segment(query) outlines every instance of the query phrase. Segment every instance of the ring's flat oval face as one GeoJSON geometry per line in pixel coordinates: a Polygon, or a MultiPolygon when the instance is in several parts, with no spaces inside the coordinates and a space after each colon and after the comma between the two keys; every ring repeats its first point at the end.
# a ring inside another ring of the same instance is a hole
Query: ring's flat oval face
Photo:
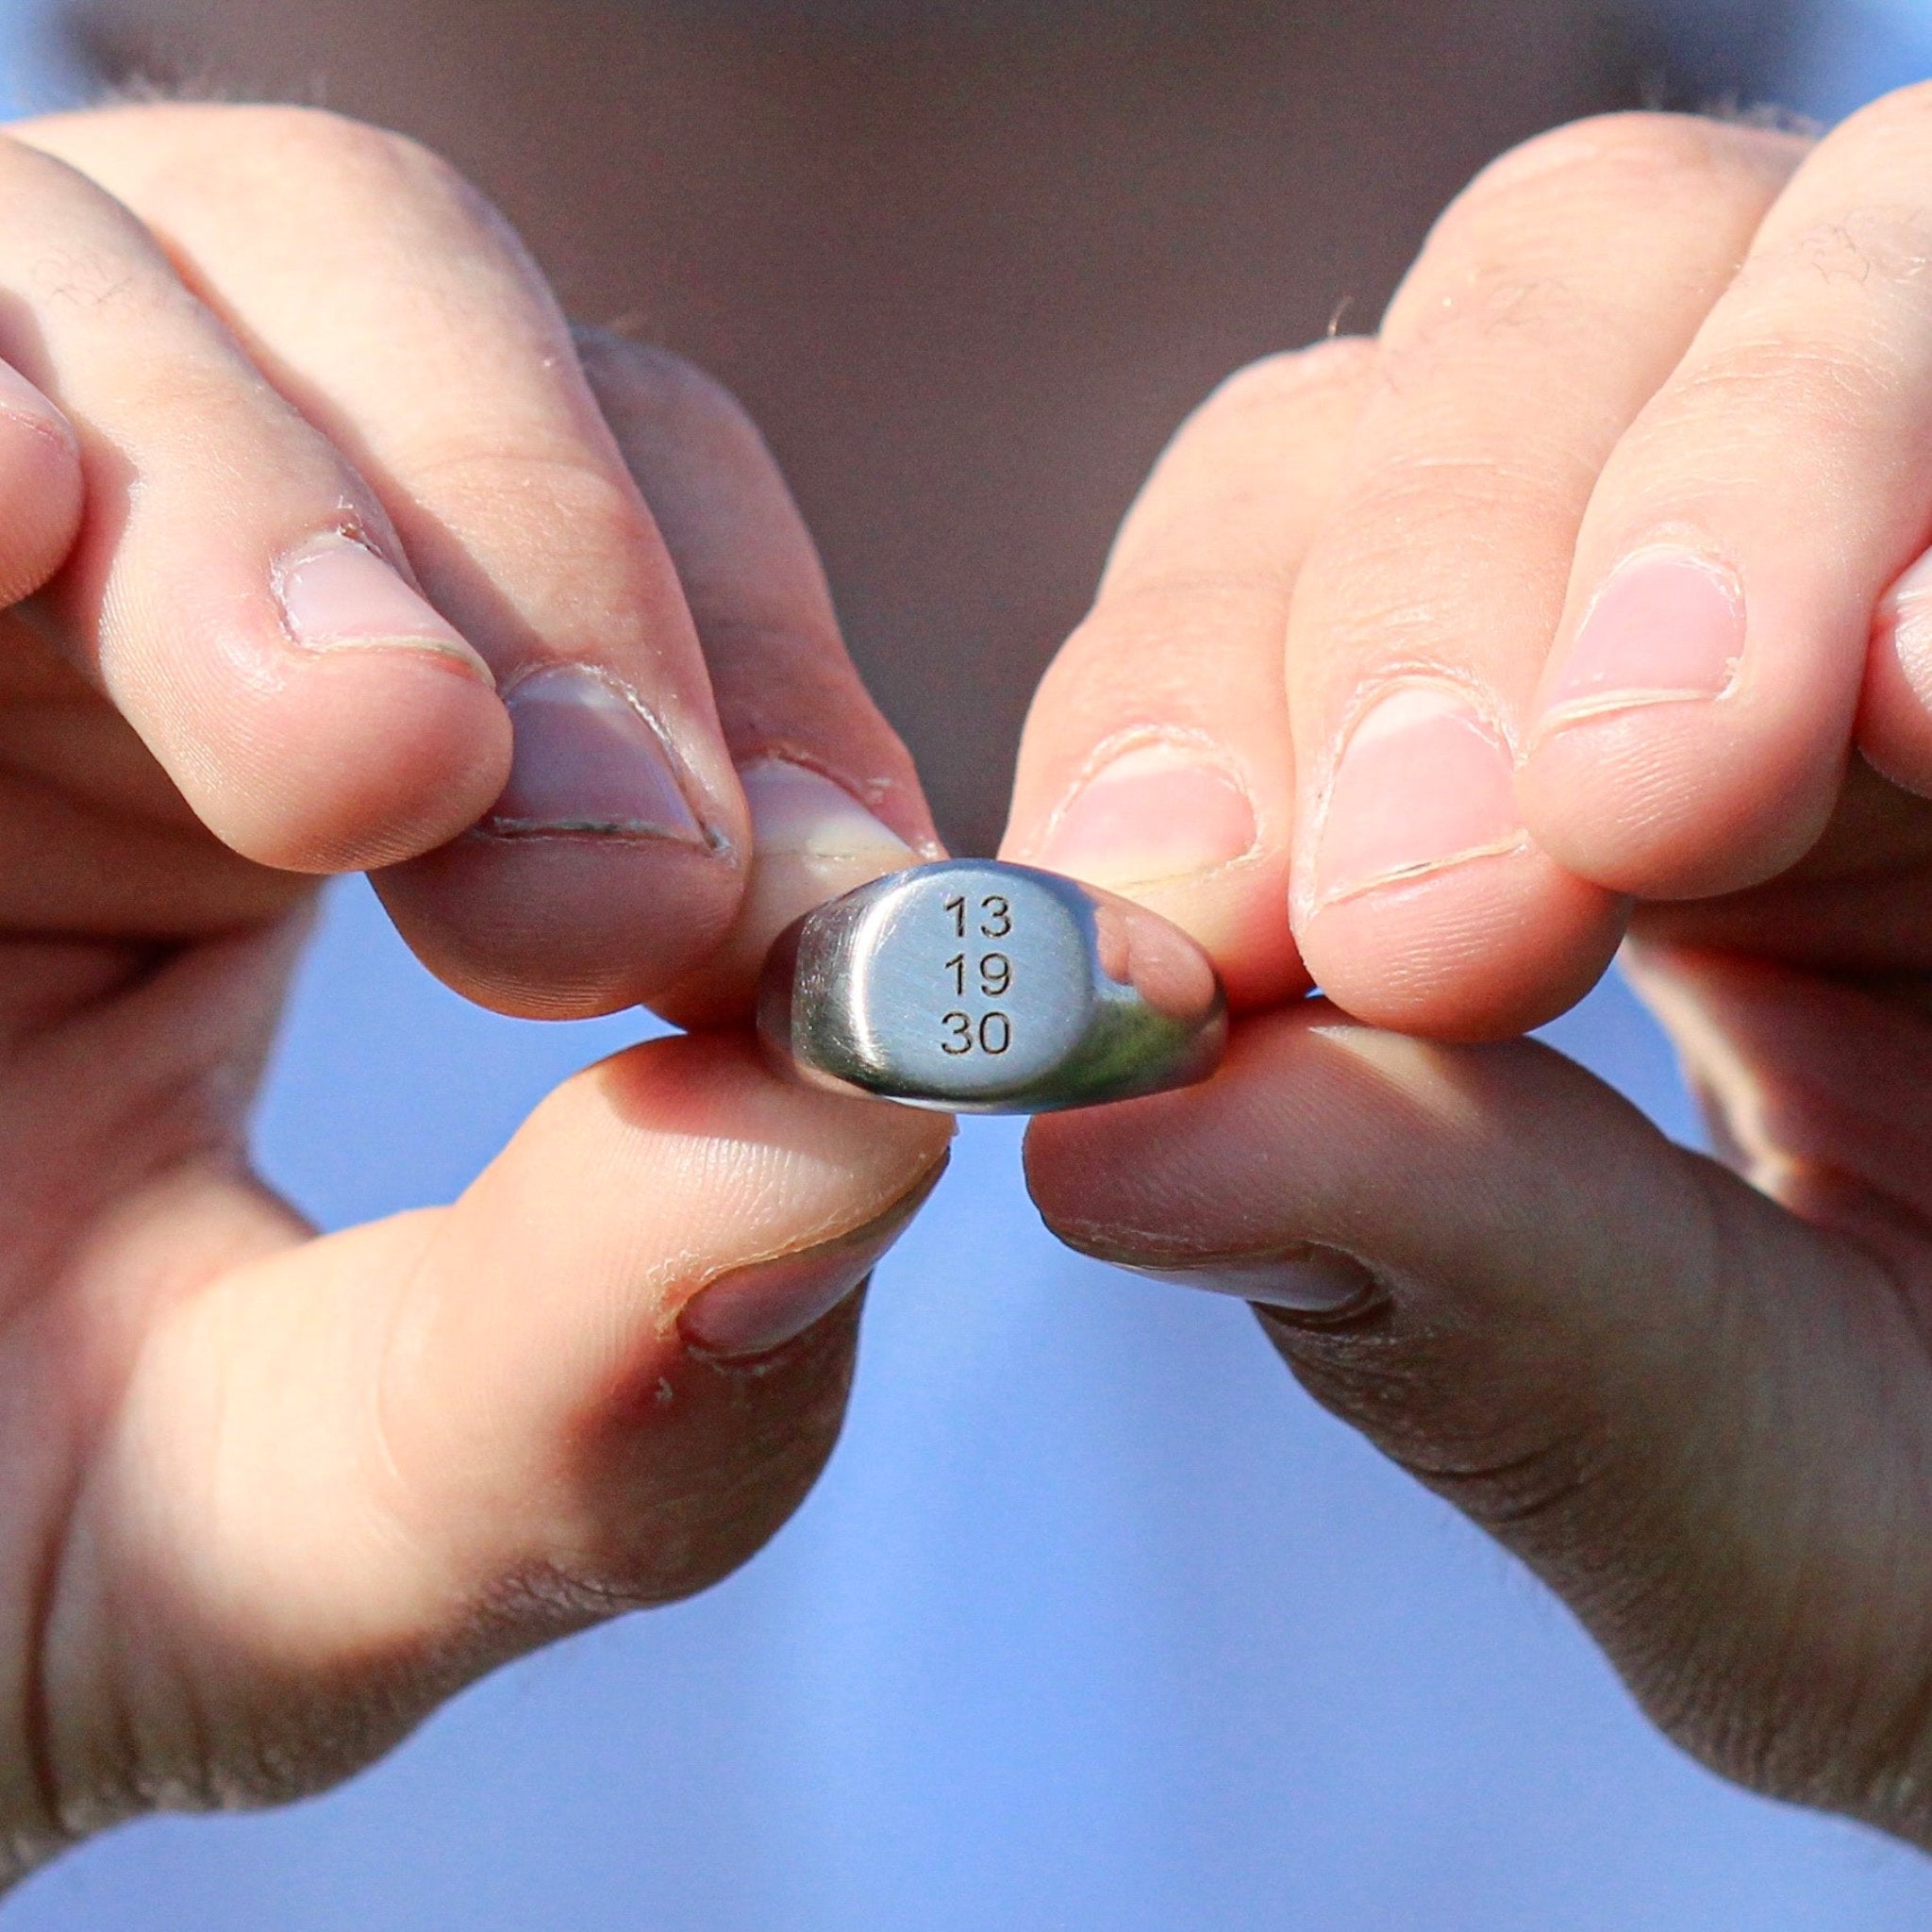
{"type": "Polygon", "coordinates": [[[1205,1077],[1217,1061],[1225,1037],[1225,1006],[1210,962],[1190,937],[1142,908],[1051,873],[992,861],[945,861],[880,878],[807,914],[775,941],[760,988],[758,1028],[772,1057],[790,1073],[816,1084],[958,1111],[1032,1112],[1099,1103],[1205,1077]]]}
{"type": "Polygon", "coordinates": [[[921,869],[868,908],[854,934],[854,951],[867,965],[852,990],[852,1026],[861,1059],[892,1069],[895,1086],[968,1104],[1029,1091],[1065,1062],[1082,1040],[1091,1012],[1091,915],[1078,898],[1017,870],[960,865],[921,869]]]}

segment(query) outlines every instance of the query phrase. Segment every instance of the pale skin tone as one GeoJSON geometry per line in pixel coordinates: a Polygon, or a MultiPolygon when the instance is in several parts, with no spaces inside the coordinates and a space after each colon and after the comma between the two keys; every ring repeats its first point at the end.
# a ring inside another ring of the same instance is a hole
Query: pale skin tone
{"type": "Polygon", "coordinates": [[[961,851],[989,852],[999,838],[1015,748],[1031,690],[1085,606],[1120,516],[1173,428],[1213,382],[1255,357],[1319,336],[1344,297],[1354,327],[1371,325],[1434,214],[1483,162],[1537,130],[1635,96],[1654,52],[1599,72],[1615,41],[1589,0],[1357,0],[1321,8],[1254,0],[1070,0],[991,8],[974,0],[792,0],[784,8],[689,0],[73,0],[103,71],[268,99],[309,99],[421,139],[479,186],[525,236],[574,319],[612,324],[691,358],[736,394],[776,452],[828,570],[850,651],[913,754],[943,835],[961,851]]]}
{"type": "MultiPolygon", "coordinates": [[[[424,152],[338,120],[270,110],[153,107],[15,128],[4,349],[25,382],[0,411],[0,597],[33,601],[8,626],[7,1071],[27,1195],[7,1220],[6,1821],[14,1869],[145,1807],[274,1799],[343,1775],[480,1669],[603,1613],[698,1589],[754,1549],[807,1488],[837,1428],[862,1272],[944,1159],[944,1124],[777,1085],[729,1026],[629,1053],[560,1089],[458,1205],[316,1241],[247,1174],[242,1117],[315,875],[371,867],[403,932],[453,985],[507,1011],[741,1016],[752,960],[790,909],[932,844],[911,769],[844,662],[812,554],[754,431],[700,375],[603,340],[575,345],[540,278],[491,214],[424,152]],[[582,812],[510,745],[520,690],[586,664],[614,743],[671,777],[624,789],[597,740],[582,812]]],[[[1080,1248],[1269,1302],[1263,1325],[1313,1391],[1517,1550],[1574,1606],[1663,1726],[1734,1777],[1925,1840],[1932,1630],[1924,1629],[1928,1384],[1920,869],[1932,843],[1932,644],[1901,581],[1927,540],[1924,240],[1911,188],[1932,146],[1932,103],[1905,94],[1816,143],[1657,116],[1580,125],[1505,158],[1439,225],[1381,327],[1239,375],[1184,427],[1122,530],[1097,603],[1034,701],[1007,842],[1137,893],[1213,950],[1242,1015],[1228,1068],[1205,1089],[1037,1126],[1029,1179],[1052,1224],[1080,1248]],[[1606,1089],[1515,1036],[1587,989],[1624,936],[1743,1176],[1669,1146],[1606,1089]],[[1134,759],[1095,817],[1077,796],[1121,753],[1134,759]]]]}
{"type": "Polygon", "coordinates": [[[836,1433],[857,1324],[851,1290],[944,1159],[948,1123],[779,1085],[734,1032],[656,1043],[591,1069],[553,1095],[457,1205],[318,1241],[248,1173],[243,1116],[318,874],[372,864],[400,926],[455,986],[514,1013],[594,1013],[644,998],[684,1017],[741,1010],[752,962],[789,912],[931,841],[916,783],[842,657],[811,551],[756,435],[719,391],[665,359],[572,339],[535,273],[491,212],[425,151],[321,116],[177,108],[33,125],[0,150],[21,218],[4,268],[20,382],[3,413],[7,596],[43,590],[8,626],[7,1117],[22,1175],[5,1240],[8,1457],[1,1819],[14,1873],[76,1836],[148,1806],[258,1801],[315,1788],[380,1752],[454,1685],[563,1629],[704,1586],[756,1549],[808,1488],[836,1433]],[[550,774],[586,808],[460,835],[505,788],[519,681],[570,663],[598,667],[596,727],[632,759],[645,710],[675,743],[686,820],[657,791],[613,791],[608,743],[550,774]],[[870,835],[808,858],[778,825],[747,891],[754,777],[778,758],[868,798],[870,835]],[[356,302],[415,317],[407,383],[358,344],[356,302]],[[305,270],[243,213],[252,196],[302,213],[305,270]],[[648,807],[658,828],[595,823],[610,802],[648,807]],[[336,578],[294,588],[319,540],[336,578]]]}

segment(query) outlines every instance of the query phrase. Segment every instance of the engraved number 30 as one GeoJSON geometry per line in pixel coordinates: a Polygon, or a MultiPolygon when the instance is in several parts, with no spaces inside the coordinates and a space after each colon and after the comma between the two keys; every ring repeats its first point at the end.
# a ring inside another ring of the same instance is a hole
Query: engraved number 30
{"type": "Polygon", "coordinates": [[[1011,1041],[1011,1024],[1008,1014],[995,1010],[983,1015],[975,1025],[972,1016],[962,1010],[944,1014],[941,1023],[944,1032],[941,1049],[949,1056],[959,1057],[977,1051],[995,1057],[1009,1051],[1011,1041]]]}

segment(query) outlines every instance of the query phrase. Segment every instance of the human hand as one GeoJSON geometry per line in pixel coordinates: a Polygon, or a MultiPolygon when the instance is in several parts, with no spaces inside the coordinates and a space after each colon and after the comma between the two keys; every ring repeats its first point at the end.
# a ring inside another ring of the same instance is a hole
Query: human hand
{"type": "Polygon", "coordinates": [[[807,1490],[836,1435],[851,1362],[856,1288],[944,1160],[943,1120],[783,1087],[726,1033],[644,1044],[566,1082],[457,1204],[318,1239],[248,1171],[244,1121],[318,874],[365,867],[417,951],[461,991],[512,1013],[582,1015],[644,999],[687,1021],[739,1013],[769,935],[804,906],[931,848],[931,828],[905,758],[846,664],[813,553],[760,441],[723,393],[673,359],[569,334],[539,275],[481,200],[421,149],[314,113],[187,106],[121,108],[21,125],[0,146],[9,215],[1,250],[0,499],[0,1090],[9,1183],[0,1222],[0,1401],[10,1485],[0,1535],[0,1877],[111,1820],[152,1807],[263,1802],[318,1788],[379,1754],[446,1693],[496,1661],[605,1614],[698,1590],[758,1548],[807,1490]]]}
{"type": "Polygon", "coordinates": [[[1312,1392],[1519,1554],[1568,1601],[1666,1731],[1730,1777],[1932,1844],[1932,929],[1924,914],[1932,841],[1932,278],[1923,184],[1932,158],[1932,92],[1918,88],[1873,106],[1823,141],[1664,116],[1624,116],[1557,130],[1497,162],[1440,222],[1374,341],[1338,341],[1240,375],[1184,428],[1125,524],[1094,611],[1045,680],[1029,724],[1007,847],[1154,904],[1210,944],[1245,1015],[1224,1072],[1206,1088],[1034,1124],[1028,1175],[1048,1221],[1074,1245],[1127,1266],[1254,1298],[1271,1337],[1312,1392]],[[1613,1093],[1547,1049],[1509,1038],[1575,1000],[1627,933],[1633,978],[1673,1037],[1731,1169],[1670,1144],[1613,1093]]]}

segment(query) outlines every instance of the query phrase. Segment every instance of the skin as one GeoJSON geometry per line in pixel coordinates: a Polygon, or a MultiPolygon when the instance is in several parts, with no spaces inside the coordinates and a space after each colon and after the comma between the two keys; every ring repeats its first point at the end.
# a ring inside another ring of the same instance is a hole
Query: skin
{"type": "Polygon", "coordinates": [[[1597,9],[1541,0],[1353,0],[1344,8],[1279,7],[1269,0],[1135,0],[1131,31],[1105,0],[991,9],[959,0],[801,0],[781,8],[661,0],[83,0],[75,14],[85,58],[110,75],[306,101],[413,134],[481,187],[532,245],[568,312],[686,354],[738,395],[773,445],[824,557],[855,661],[913,754],[949,846],[989,853],[999,838],[1019,730],[1039,675],[1083,610],[1120,515],[1180,417],[1230,368],[1323,332],[1341,303],[1357,327],[1376,315],[1434,214],[1485,160],[1541,127],[1639,94],[1659,55],[1597,9]]]}
{"type": "Polygon", "coordinates": [[[1262,1325],[1304,1384],[1529,1563],[1569,1602],[1664,1729],[1729,1777],[1932,1842],[1928,1304],[1932,1204],[1919,1169],[1928,1052],[1923,884],[1931,823],[1922,631],[1894,590],[1932,530],[1932,499],[1912,452],[1927,405],[1923,221],[1900,184],[1932,136],[1932,92],[1913,89],[1867,108],[1823,142],[1664,117],[1626,116],[1559,129],[1487,170],[1440,222],[1374,341],[1337,342],[1236,376],[1185,427],[1126,525],[1095,610],[1046,681],[1028,724],[1010,844],[1034,849],[1070,779],[1123,722],[1175,734],[1247,781],[1258,806],[1256,848],[1234,863],[1142,891],[1215,944],[1251,1004],[1224,1073],[1191,1092],[1035,1124],[1027,1152],[1033,1193],[1065,1240],[1121,1263],[1260,1299],[1262,1325]],[[1742,619],[1740,652],[1721,692],[1574,703],[1565,663],[1621,562],[1664,543],[1722,564],[1742,619]],[[1707,1104],[1724,1163],[1673,1146],[1603,1086],[1516,1033],[1572,1001],[1617,945],[1707,1104]],[[1464,803],[1439,789],[1467,773],[1413,743],[1367,793],[1335,775],[1350,736],[1378,698],[1446,691],[1492,720],[1509,836],[1460,853],[1428,843],[1464,803]],[[1369,823],[1415,862],[1336,892],[1324,856],[1369,823]]]}
{"type": "MultiPolygon", "coordinates": [[[[316,1241],[247,1174],[241,1122],[313,873],[374,865],[403,931],[453,984],[508,1011],[577,1013],[649,997],[680,1017],[730,1018],[770,921],[828,882],[762,850],[735,772],[775,751],[837,779],[912,851],[932,836],[908,764],[840,654],[823,580],[757,434],[689,367],[569,334],[529,262],[446,165],[343,121],[274,111],[157,107],[26,125],[6,156],[21,224],[3,351],[35,386],[0,415],[9,625],[11,915],[9,1109],[39,1180],[8,1232],[10,1553],[3,1563],[13,1864],[142,1807],[279,1798],[345,1774],[475,1671],[595,1615],[696,1589],[753,1549],[807,1486],[837,1426],[855,1307],[782,1287],[804,1328],[745,1357],[691,1345],[694,1293],[804,1250],[863,1262],[944,1158],[941,1124],[776,1087],[727,1029],[636,1050],[566,1085],[458,1205],[316,1241]],[[595,664],[660,719],[712,840],[466,834],[507,773],[506,692],[550,664],[595,664]],[[424,591],[463,643],[291,656],[270,594],[291,543],[344,527],[424,591]]],[[[1251,367],[1190,419],[1122,529],[1094,607],[1039,690],[1023,743],[1008,849],[1050,854],[1081,784],[1123,748],[1205,767],[1249,812],[1245,849],[1179,857],[1128,811],[1079,866],[1187,924],[1215,953],[1241,1012],[1228,1068],[1206,1088],[1037,1125],[1028,1177],[1051,1224],[1090,1253],[1261,1301],[1263,1326],[1313,1391],[1517,1551],[1575,1607],[1660,1724],[1730,1776],[1926,1840],[1925,1188],[1912,1158],[1927,1079],[1919,899],[1932,752],[1911,606],[1887,600],[1924,542],[1922,175],[1932,106],[1903,94],[1823,142],[1649,115],[1568,126],[1489,170],[1434,230],[1376,334],[1251,367]],[[1620,560],[1669,542],[1717,572],[1745,631],[1723,690],[1668,704],[1571,702],[1564,665],[1620,560]],[[1670,1146],[1605,1089],[1517,1035],[1590,985],[1620,941],[1711,1106],[1733,1171],[1670,1146]],[[1387,762],[1367,789],[1337,774],[1377,698],[1457,700],[1480,725],[1455,757],[1387,762]],[[1509,812],[1507,835],[1429,854],[1477,793],[1509,812]],[[1405,862],[1337,887],[1348,841],[1405,862]]]]}
{"type": "Polygon", "coordinates": [[[5,503],[7,871],[0,972],[6,1125],[20,1175],[0,1241],[0,1381],[11,1488],[0,1542],[0,1864],[14,1876],[67,1841],[137,1810],[284,1799],[346,1774],[469,1677],[566,1629],[703,1588],[758,1548],[804,1493],[836,1436],[857,1326],[851,1291],[943,1162],[948,1123],[780,1084],[737,1032],[656,1041],[589,1069],[553,1094],[457,1203],[319,1240],[248,1171],[245,1116],[320,874],[371,865],[402,929],[453,985],[510,1012],[593,1012],[649,997],[667,1011],[740,1010],[774,921],[893,860],[862,851],[809,865],[780,844],[758,858],[734,767],[779,753],[860,790],[915,842],[931,837],[905,757],[845,663],[813,556],[760,441],[722,391],[669,358],[571,335],[513,237],[444,164],[396,138],[300,111],[166,108],[20,125],[0,154],[20,220],[1,271],[18,380],[0,412],[5,503]],[[560,825],[534,838],[465,828],[505,783],[517,675],[592,663],[675,727],[691,804],[720,834],[698,841],[560,825]],[[305,648],[276,608],[277,558],[349,528],[363,575],[394,565],[377,612],[426,612],[433,629],[305,648]],[[370,354],[328,291],[412,317],[408,380],[370,354]],[[303,267],[251,221],[261,196],[301,215],[303,267]],[[403,596],[417,582],[462,634],[403,596]]]}

